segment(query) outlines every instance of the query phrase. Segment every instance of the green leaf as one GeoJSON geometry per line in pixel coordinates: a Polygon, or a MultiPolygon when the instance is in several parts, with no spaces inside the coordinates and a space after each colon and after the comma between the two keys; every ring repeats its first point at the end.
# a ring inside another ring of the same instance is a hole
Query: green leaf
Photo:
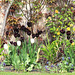
{"type": "Polygon", "coordinates": [[[65,18],[64,21],[67,21],[67,18],[65,18]]]}
{"type": "Polygon", "coordinates": [[[72,57],[72,62],[74,65],[74,59],[72,57]]]}
{"type": "Polygon", "coordinates": [[[61,24],[63,24],[63,22],[61,21],[58,22],[61,24]]]}
{"type": "Polygon", "coordinates": [[[24,16],[23,12],[22,15],[21,13],[22,17],[24,16]]]}
{"type": "Polygon", "coordinates": [[[4,49],[5,48],[0,48],[0,55],[1,53],[4,49]]]}

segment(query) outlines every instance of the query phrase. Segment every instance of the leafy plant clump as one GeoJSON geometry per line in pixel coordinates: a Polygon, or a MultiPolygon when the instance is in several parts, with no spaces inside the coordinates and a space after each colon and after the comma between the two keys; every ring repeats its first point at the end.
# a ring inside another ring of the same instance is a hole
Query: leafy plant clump
{"type": "Polygon", "coordinates": [[[47,41],[45,43],[46,45],[43,44],[41,49],[44,53],[44,55],[41,55],[44,57],[49,61],[52,63],[56,63],[55,62],[57,58],[57,53],[59,50],[60,45],[61,47],[61,42],[58,40],[53,41],[50,45],[49,38],[47,36],[47,41]]]}
{"type": "Polygon", "coordinates": [[[42,68],[41,67],[40,63],[36,63],[38,62],[36,61],[38,57],[37,55],[38,49],[37,44],[31,44],[30,39],[29,40],[28,44],[25,40],[22,44],[21,47],[19,46],[10,45],[8,55],[4,56],[6,57],[5,63],[8,65],[12,65],[15,70],[17,70],[22,71],[20,70],[25,71],[31,71],[35,68],[38,69],[42,68]]]}

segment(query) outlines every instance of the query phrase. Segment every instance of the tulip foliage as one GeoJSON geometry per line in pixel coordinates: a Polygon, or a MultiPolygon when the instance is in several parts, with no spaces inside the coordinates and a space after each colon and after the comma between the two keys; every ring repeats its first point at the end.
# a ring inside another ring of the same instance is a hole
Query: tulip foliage
{"type": "Polygon", "coordinates": [[[13,69],[17,70],[30,71],[34,69],[32,68],[39,68],[40,70],[41,66],[40,63],[37,63],[38,59],[39,59],[37,55],[38,49],[39,48],[36,43],[32,44],[31,43],[30,38],[28,44],[25,40],[22,44],[20,41],[17,41],[17,44],[16,41],[14,45],[9,44],[11,45],[9,45],[10,47],[9,48],[8,55],[5,55],[6,59],[6,60],[3,61],[7,64],[5,65],[12,65],[13,67],[13,69]],[[37,60],[37,61],[36,62],[36,60],[37,60]]]}

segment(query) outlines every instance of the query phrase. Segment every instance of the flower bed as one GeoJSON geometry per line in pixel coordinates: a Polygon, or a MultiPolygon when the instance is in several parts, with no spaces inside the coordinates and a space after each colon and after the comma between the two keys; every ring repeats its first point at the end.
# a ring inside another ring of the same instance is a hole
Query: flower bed
{"type": "Polygon", "coordinates": [[[1,57],[0,64],[0,70],[2,71],[4,70],[4,66],[12,66],[11,70],[13,70],[25,72],[29,72],[34,70],[41,71],[46,71],[51,73],[58,72],[56,73],[63,72],[70,72],[74,71],[75,67],[75,31],[74,20],[75,12],[74,7],[75,5],[67,1],[67,0],[64,3],[64,0],[60,1],[61,5],[57,3],[60,3],[56,0],[50,0],[52,1],[45,0],[47,1],[42,0],[32,1],[32,2],[29,0],[29,3],[28,1],[14,0],[14,1],[9,10],[9,13],[7,17],[5,30],[4,35],[5,33],[4,38],[0,37],[0,52],[2,59],[1,57]],[[46,9],[45,13],[43,13],[44,9],[46,9]],[[40,27],[40,23],[42,25],[40,27]],[[21,14],[17,13],[20,12],[21,14]],[[25,19],[23,18],[24,16],[25,18],[25,19]],[[41,21],[42,21],[42,24],[41,23],[41,21]]]}

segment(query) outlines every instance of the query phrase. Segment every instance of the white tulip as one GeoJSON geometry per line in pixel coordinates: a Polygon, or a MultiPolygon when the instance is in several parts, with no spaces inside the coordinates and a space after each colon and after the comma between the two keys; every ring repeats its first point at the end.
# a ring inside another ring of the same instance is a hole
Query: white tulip
{"type": "Polygon", "coordinates": [[[4,44],[4,49],[8,49],[8,45],[6,44],[4,44]]]}
{"type": "Polygon", "coordinates": [[[33,44],[35,42],[33,38],[32,37],[31,42],[33,44]]]}
{"type": "Polygon", "coordinates": [[[21,41],[17,41],[17,45],[20,46],[21,45],[21,41]]]}

